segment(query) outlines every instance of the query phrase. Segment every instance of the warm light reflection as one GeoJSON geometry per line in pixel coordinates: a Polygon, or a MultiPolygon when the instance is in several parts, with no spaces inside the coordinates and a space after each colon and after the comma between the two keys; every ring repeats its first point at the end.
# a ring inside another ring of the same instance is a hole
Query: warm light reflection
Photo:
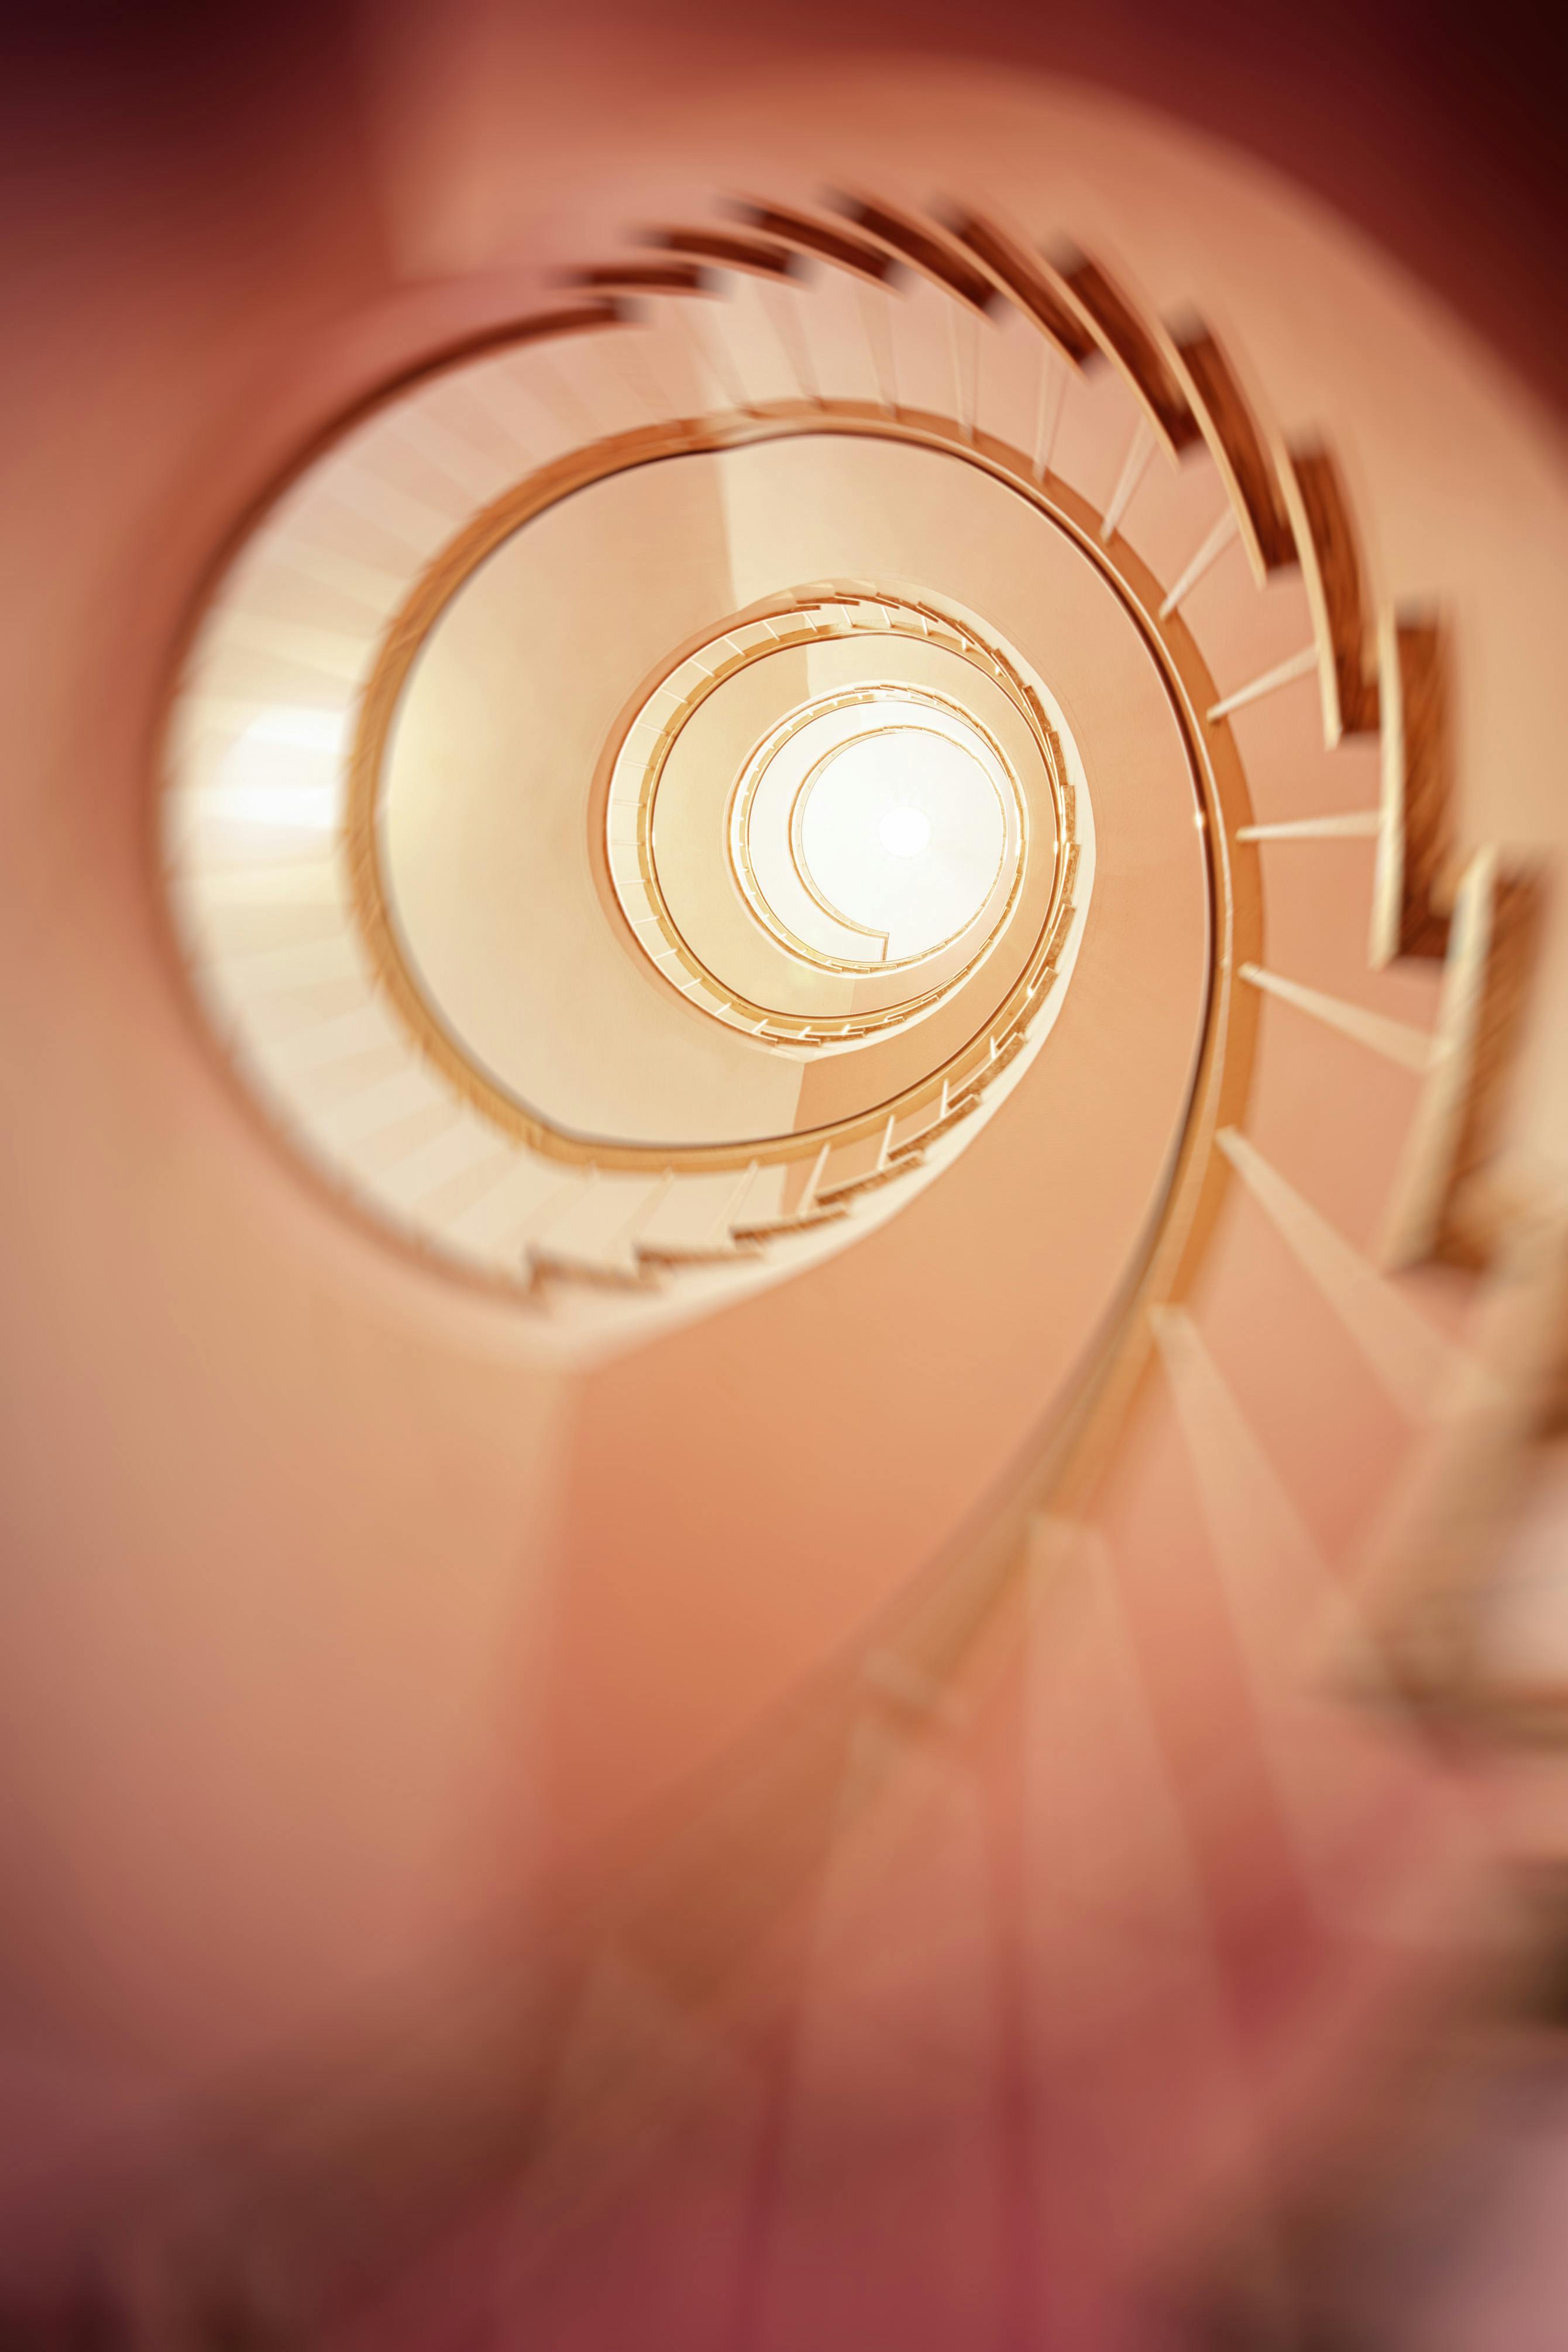
{"type": "Polygon", "coordinates": [[[889,698],[870,708],[877,721],[823,760],[809,776],[796,803],[794,830],[803,877],[816,895],[846,920],[887,937],[889,961],[925,954],[959,932],[980,912],[995,880],[1005,848],[1006,819],[1001,796],[987,768],[953,725],[938,732],[921,704],[889,698]]]}
{"type": "Polygon", "coordinates": [[[209,814],[223,821],[261,827],[283,827],[331,833],[339,822],[342,794],[342,764],[345,716],[340,709],[281,705],[263,710],[245,727],[224,759],[218,782],[209,795],[209,814]]]}
{"type": "Polygon", "coordinates": [[[931,837],[930,820],[918,809],[899,806],[883,816],[879,826],[879,837],[883,847],[892,855],[905,856],[919,855],[928,847],[931,837]]]}
{"type": "Polygon", "coordinates": [[[797,711],[758,751],[731,807],[731,857],[752,910],[796,953],[847,970],[919,962],[994,920],[1020,868],[1026,845],[1016,782],[990,734],[962,706],[930,692],[876,683],[848,695],[827,697],[797,711]]]}

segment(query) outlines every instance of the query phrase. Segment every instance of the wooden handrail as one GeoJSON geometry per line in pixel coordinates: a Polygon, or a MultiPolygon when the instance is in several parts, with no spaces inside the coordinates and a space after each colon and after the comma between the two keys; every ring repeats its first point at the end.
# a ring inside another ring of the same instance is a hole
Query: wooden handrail
{"type": "Polygon", "coordinates": [[[1278,472],[1260,427],[1226,354],[1212,333],[1200,323],[1177,337],[1174,349],[1188,401],[1227,488],[1248,556],[1260,584],[1269,573],[1293,566],[1299,560],[1289,509],[1278,472]]]}
{"type": "Polygon", "coordinates": [[[984,316],[993,312],[1005,299],[1002,289],[950,240],[914,219],[889,206],[850,194],[836,193],[831,200],[836,209],[908,261],[922,275],[984,316]]]}
{"type": "Polygon", "coordinates": [[[1436,1259],[1474,1269],[1486,1263],[1492,1243],[1465,1213],[1467,1196],[1493,1160],[1500,1139],[1505,1093],[1512,1070],[1539,929],[1540,892],[1531,876],[1503,873],[1495,849],[1476,853],[1458,892],[1450,933],[1434,1060],[1389,1211],[1382,1247],[1383,1262],[1396,1269],[1436,1259]]]}
{"type": "Polygon", "coordinates": [[[1437,622],[1390,614],[1379,633],[1379,665],[1383,776],[1370,954],[1374,967],[1402,957],[1441,958],[1448,949],[1449,912],[1444,899],[1452,850],[1452,758],[1449,664],[1447,640],[1437,622]]]}
{"type": "Polygon", "coordinates": [[[1363,575],[1350,506],[1337,463],[1322,444],[1295,446],[1283,455],[1280,471],[1311,610],[1318,646],[1326,740],[1331,748],[1343,735],[1375,731],[1379,724],[1380,698],[1376,677],[1368,674],[1367,655],[1369,635],[1363,575]]]}
{"type": "Polygon", "coordinates": [[[672,261],[667,262],[627,262],[588,267],[569,272],[566,282],[584,289],[653,293],[705,292],[705,271],[695,262],[672,261]]]}
{"type": "Polygon", "coordinates": [[[956,207],[943,218],[950,234],[977,259],[1068,362],[1077,367],[1099,352],[1100,345],[1083,320],[1035,257],[984,215],[956,207]]]}
{"type": "MultiPolygon", "coordinates": [[[[599,301],[537,314],[525,320],[502,325],[472,338],[459,349],[461,357],[477,356],[488,348],[508,350],[529,343],[551,341],[626,323],[626,312],[612,298],[599,301]]],[[[442,354],[431,361],[432,370],[450,364],[450,355],[442,354]]]]}
{"type": "Polygon", "coordinates": [[[825,223],[787,207],[741,201],[731,207],[734,216],[803,254],[826,259],[864,278],[885,285],[897,276],[899,264],[889,253],[869,240],[854,236],[837,225],[825,223]]]}
{"type": "Polygon", "coordinates": [[[1201,430],[1177,372],[1163,345],[1160,334],[1101,264],[1075,249],[1063,254],[1053,266],[1057,278],[1067,289],[1103,349],[1121,369],[1163,446],[1174,456],[1201,439],[1201,430]]]}
{"type": "Polygon", "coordinates": [[[1538,959],[1544,899],[1539,875],[1497,866],[1489,875],[1485,958],[1476,982],[1477,999],[1470,1020],[1468,1066],[1444,1192],[1439,1202],[1430,1245],[1432,1257],[1476,1270],[1489,1264],[1501,1239],[1499,1223],[1485,1213],[1482,1200],[1503,1142],[1507,1100],[1521,1042],[1529,992],[1538,959]]]}
{"type": "Polygon", "coordinates": [[[648,231],[648,241],[668,252],[722,268],[778,279],[800,277],[805,273],[801,255],[790,247],[761,237],[749,236],[721,231],[679,228],[648,231]]]}

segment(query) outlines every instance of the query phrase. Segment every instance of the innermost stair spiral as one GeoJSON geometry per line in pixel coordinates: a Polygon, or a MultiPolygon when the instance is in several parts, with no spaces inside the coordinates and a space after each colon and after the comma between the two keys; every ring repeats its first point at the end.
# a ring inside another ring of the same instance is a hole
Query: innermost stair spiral
{"type": "Polygon", "coordinates": [[[1017,782],[997,745],[967,712],[933,695],[889,685],[821,698],[798,710],[754,755],[738,793],[731,828],[731,856],[754,912],[794,951],[834,970],[879,970],[919,963],[1005,911],[1023,852],[1026,825],[1017,782]]]}

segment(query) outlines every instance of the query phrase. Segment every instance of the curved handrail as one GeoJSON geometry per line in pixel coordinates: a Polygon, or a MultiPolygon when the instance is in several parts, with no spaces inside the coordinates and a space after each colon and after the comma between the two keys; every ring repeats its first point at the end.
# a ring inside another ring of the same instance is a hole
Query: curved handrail
{"type": "Polygon", "coordinates": [[[1260,583],[1270,574],[1295,565],[1300,558],[1285,495],[1265,437],[1226,353],[1212,332],[1199,322],[1173,340],[1173,359],[1190,405],[1222,474],[1256,574],[1260,583]]]}
{"type": "Polygon", "coordinates": [[[1158,439],[1173,457],[1201,439],[1200,426],[1166,347],[1164,333],[1155,321],[1146,318],[1103,264],[1073,247],[1059,253],[1053,268],[1108,354],[1117,362],[1141,404],[1158,439]]]}
{"type": "Polygon", "coordinates": [[[957,206],[952,208],[945,222],[953,238],[973,255],[1068,364],[1079,367],[1101,348],[1079,313],[1045,266],[995,224],[980,214],[957,206]]]}
{"type": "Polygon", "coordinates": [[[872,199],[836,192],[830,200],[834,207],[861,230],[879,240],[929,281],[984,317],[1000,306],[1001,291],[994,280],[975,267],[955,244],[918,219],[872,199]]]}
{"type": "Polygon", "coordinates": [[[1450,652],[1442,625],[1427,616],[1390,614],[1385,619],[1379,635],[1380,711],[1382,727],[1382,793],[1369,955],[1375,967],[1406,956],[1441,958],[1447,950],[1450,915],[1453,806],[1450,652]]]}
{"type": "MultiPolygon", "coordinates": [[[[721,1144],[635,1143],[577,1133],[502,1089],[452,1035],[404,955],[382,869],[377,806],[385,751],[404,687],[434,622],[475,568],[523,522],[595,479],[667,456],[825,429],[951,450],[1003,481],[1049,519],[1060,521],[1061,511],[1030,478],[1022,456],[993,442],[978,446],[944,418],[905,413],[898,421],[842,407],[826,423],[820,403],[779,404],[769,415],[705,425],[685,422],[607,438],[545,467],[479,512],[420,575],[385,634],[358,702],[343,832],[355,916],[375,974],[416,1046],[459,1098],[533,1152],[565,1162],[654,1172],[734,1168],[758,1155],[771,1160],[810,1159],[826,1139],[849,1143],[877,1132],[889,1115],[907,1116],[986,1057],[991,1031],[1034,1000],[1040,980],[1055,968],[1051,950],[1074,908],[1060,887],[1003,1012],[950,1052],[942,1063],[876,1105],[818,1128],[721,1144]]],[[[793,1025],[770,1014],[772,1035],[789,1040],[793,1025]]],[[[1155,633],[1145,639],[1163,664],[1170,658],[1155,633]]],[[[1140,628],[1149,629],[1135,601],[1122,600],[1140,628]]],[[[803,1019],[798,1034],[809,1040],[819,1024],[803,1019]]],[[[1101,548],[1101,567],[1117,578],[1101,548]]]]}
{"type": "Polygon", "coordinates": [[[1368,665],[1371,641],[1362,567],[1349,500],[1337,463],[1325,445],[1317,441],[1295,445],[1282,454],[1280,476],[1290,514],[1315,625],[1326,740],[1331,748],[1342,736],[1378,730],[1381,703],[1376,675],[1368,665]]]}
{"type": "Polygon", "coordinates": [[[806,257],[826,260],[858,277],[878,285],[888,285],[897,278],[899,266],[893,255],[869,239],[851,234],[840,224],[825,222],[799,211],[773,204],[737,202],[731,208],[735,216],[806,257]]]}
{"type": "MultiPolygon", "coordinates": [[[[710,1778],[717,1831],[705,1837],[679,1823],[662,1859],[613,1910],[609,1929],[624,1943],[646,1928],[652,1947],[700,2000],[757,1935],[797,1880],[801,1861],[797,1818],[777,1790],[813,1784],[864,1700],[868,1663],[885,1654],[908,1669],[904,1687],[940,1690],[1019,1582],[1031,1517],[1045,1501],[1081,1493],[1110,1446],[1142,1370],[1144,1310],[1153,1296],[1176,1296],[1194,1271],[1223,1176],[1209,1150],[1223,1105],[1233,1114],[1239,1083],[1211,1045],[1194,1081],[1194,1112],[1176,1178],[1183,1210],[1154,1235],[1091,1379],[1064,1417],[1037,1438],[1026,1460],[982,1504],[963,1536],[919,1584],[854,1643],[746,1752],[763,1759],[767,1788],[735,1772],[733,1758],[710,1778]],[[728,1889],[741,1882],[744,1896],[719,1957],[670,1945],[670,1919],[683,1914],[693,1885],[728,1889]]],[[[1265,572],[1289,562],[1254,421],[1231,397],[1235,383],[1211,338],[1194,334],[1175,344],[1186,383],[1175,378],[1193,431],[1148,362],[1161,354],[1159,337],[1091,264],[1061,278],[1084,308],[1098,304],[1100,336],[1117,343],[1123,364],[1145,371],[1144,400],[1162,404],[1166,443],[1184,448],[1199,432],[1220,457],[1233,503],[1242,506],[1265,572]]],[[[1348,509],[1331,461],[1319,451],[1300,452],[1279,476],[1319,626],[1328,740],[1378,725],[1377,688],[1367,693],[1362,585],[1348,509]]],[[[891,1167],[815,1192],[815,1207],[800,1219],[734,1224],[731,1239],[747,1243],[842,1213],[846,1193],[891,1179],[891,1167]]],[[[1422,793],[1422,763],[1408,743],[1385,773],[1385,797],[1407,821],[1422,793]]],[[[1017,1027],[993,1027],[977,1087],[1020,1047],[1017,1027]]],[[[1219,944],[1223,971],[1257,945],[1246,928],[1257,914],[1242,900],[1239,922],[1219,944]]],[[[968,1094],[949,1098],[938,1121],[890,1152],[889,1162],[919,1150],[967,1108],[968,1094]]],[[[1395,638],[1399,686],[1415,703],[1415,640],[1395,638]]],[[[1195,731],[1209,702],[1182,681],[1195,731]]],[[[541,1252],[542,1280],[571,1277],[541,1252]]],[[[1223,826],[1213,826],[1212,856],[1229,856],[1223,826]]],[[[826,1775],[836,1808],[845,1801],[836,1770],[826,1775]]],[[[1245,1022],[1225,983],[1226,1018],[1245,1022]]],[[[1393,951],[1405,951],[1401,915],[1393,951]]],[[[1400,875],[1400,899],[1418,875],[1400,875]]],[[[1215,815],[1227,814],[1216,784],[1215,815]]],[[[872,1775],[855,1792],[864,1802],[872,1775]]]]}
{"type": "Polygon", "coordinates": [[[674,254],[703,263],[776,279],[799,278],[803,274],[801,257],[787,245],[760,236],[748,236],[717,231],[660,228],[646,232],[648,242],[674,254]]]}

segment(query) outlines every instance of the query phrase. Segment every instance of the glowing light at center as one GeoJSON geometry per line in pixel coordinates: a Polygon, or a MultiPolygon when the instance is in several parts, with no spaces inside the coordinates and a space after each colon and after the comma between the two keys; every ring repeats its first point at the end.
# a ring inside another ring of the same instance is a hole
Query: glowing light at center
{"type": "Polygon", "coordinates": [[[929,817],[921,810],[901,805],[889,811],[881,817],[879,826],[879,837],[883,847],[895,856],[907,857],[917,856],[927,848],[931,841],[931,828],[929,817]]]}
{"type": "Polygon", "coordinates": [[[798,707],[755,751],[731,805],[731,866],[753,909],[795,951],[848,971],[913,962],[943,951],[985,917],[1002,915],[1025,851],[1016,783],[998,747],[965,709],[944,698],[885,681],[798,707]]]}
{"type": "Polygon", "coordinates": [[[864,708],[860,730],[822,761],[799,804],[796,837],[803,877],[836,914],[886,938],[889,961],[932,951],[975,919],[997,881],[1008,837],[1005,808],[984,742],[961,718],[938,713],[912,699],[884,694],[864,708]]]}

